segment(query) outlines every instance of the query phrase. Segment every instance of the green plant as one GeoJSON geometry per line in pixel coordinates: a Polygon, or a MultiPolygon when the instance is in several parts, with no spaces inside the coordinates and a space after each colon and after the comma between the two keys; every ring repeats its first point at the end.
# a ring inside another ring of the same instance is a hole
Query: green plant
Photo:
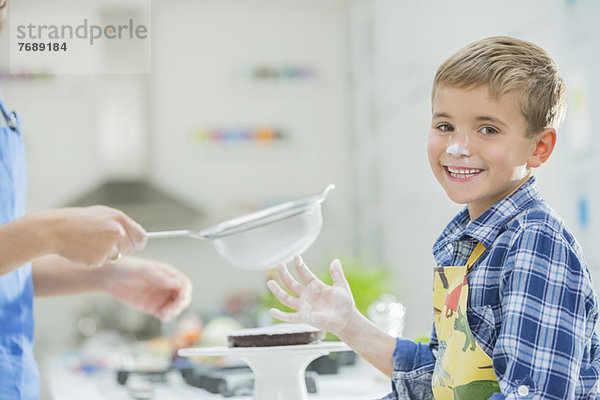
{"type": "MultiPolygon", "coordinates": [[[[357,308],[363,315],[367,315],[367,308],[378,299],[381,294],[386,293],[390,293],[389,269],[379,265],[365,265],[361,260],[355,259],[340,259],[343,267],[344,273],[352,291],[355,302],[357,308]]],[[[327,269],[316,275],[324,282],[331,285],[332,280],[327,269]]]]}
{"type": "Polygon", "coordinates": [[[420,343],[425,344],[429,343],[430,339],[430,335],[425,333],[417,335],[414,339],[415,344],[416,343],[420,343]]]}

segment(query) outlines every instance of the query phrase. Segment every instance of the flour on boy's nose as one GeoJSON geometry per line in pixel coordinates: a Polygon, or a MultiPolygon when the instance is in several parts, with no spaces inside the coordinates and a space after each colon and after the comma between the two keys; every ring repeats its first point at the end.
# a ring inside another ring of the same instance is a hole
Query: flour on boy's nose
{"type": "Polygon", "coordinates": [[[462,141],[458,140],[456,136],[460,133],[455,131],[455,135],[448,135],[448,142],[446,150],[446,153],[451,155],[454,157],[468,156],[470,154],[468,148],[469,139],[467,135],[464,135],[464,140],[462,141]]]}
{"type": "Polygon", "coordinates": [[[455,157],[465,156],[469,154],[466,144],[468,144],[465,142],[463,143],[453,143],[448,145],[446,149],[446,153],[451,155],[455,157]]]}

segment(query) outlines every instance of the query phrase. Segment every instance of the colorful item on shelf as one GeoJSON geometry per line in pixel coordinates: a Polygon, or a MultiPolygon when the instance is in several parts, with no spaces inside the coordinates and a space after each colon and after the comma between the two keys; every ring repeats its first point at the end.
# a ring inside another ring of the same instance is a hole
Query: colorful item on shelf
{"type": "Polygon", "coordinates": [[[17,73],[12,73],[8,70],[4,70],[0,69],[0,81],[20,81],[43,80],[47,80],[53,77],[51,73],[43,72],[21,71],[17,73]]]}
{"type": "Polygon", "coordinates": [[[316,71],[311,67],[299,65],[289,65],[287,66],[259,66],[251,68],[247,71],[247,76],[252,79],[261,80],[286,79],[284,80],[303,79],[310,79],[316,77],[316,71]]]}
{"type": "Polygon", "coordinates": [[[258,128],[232,128],[210,129],[200,129],[193,133],[194,140],[201,143],[212,142],[230,143],[235,142],[274,142],[285,138],[286,136],[281,130],[267,127],[260,127],[258,128]]]}

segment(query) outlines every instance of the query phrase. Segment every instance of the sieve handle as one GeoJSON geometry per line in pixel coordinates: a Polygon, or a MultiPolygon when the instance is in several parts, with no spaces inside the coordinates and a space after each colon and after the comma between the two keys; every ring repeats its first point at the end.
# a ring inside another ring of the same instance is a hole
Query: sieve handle
{"type": "Polygon", "coordinates": [[[174,230],[170,231],[147,232],[145,236],[149,239],[156,238],[163,238],[184,237],[191,237],[200,239],[204,239],[204,236],[195,231],[189,230],[174,230]]]}

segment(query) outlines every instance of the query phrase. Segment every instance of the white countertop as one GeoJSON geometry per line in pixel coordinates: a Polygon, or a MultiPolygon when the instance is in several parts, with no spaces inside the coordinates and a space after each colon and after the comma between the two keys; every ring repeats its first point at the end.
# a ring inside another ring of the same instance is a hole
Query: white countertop
{"type": "MultiPolygon", "coordinates": [[[[47,375],[47,383],[51,398],[55,400],[79,400],[83,398],[87,400],[132,400],[127,387],[116,383],[116,372],[106,372],[95,374],[85,374],[68,370],[59,356],[49,361],[47,375]]],[[[337,375],[318,375],[317,382],[318,393],[308,395],[308,399],[339,400],[360,400],[381,398],[391,391],[389,380],[367,363],[359,359],[355,365],[342,367],[337,375]]],[[[187,385],[183,380],[178,372],[173,372],[168,375],[167,383],[153,383],[154,393],[152,400],[200,399],[226,399],[218,394],[212,394],[204,390],[187,385]]],[[[249,400],[251,396],[239,396],[227,398],[233,400],[249,400]]]]}

